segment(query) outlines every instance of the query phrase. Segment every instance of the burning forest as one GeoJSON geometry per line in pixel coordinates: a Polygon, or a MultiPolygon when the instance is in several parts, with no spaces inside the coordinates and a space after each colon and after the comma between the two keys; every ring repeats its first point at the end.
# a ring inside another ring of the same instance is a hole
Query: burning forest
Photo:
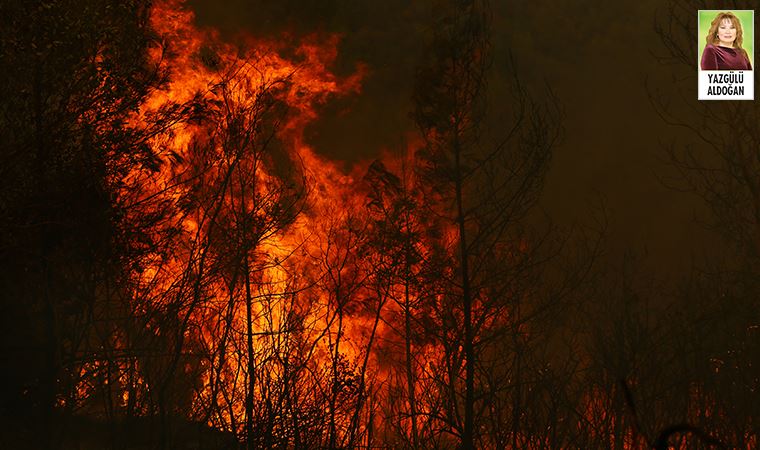
{"type": "MultiPolygon", "coordinates": [[[[346,163],[313,144],[309,133],[332,102],[360,95],[375,72],[372,63],[359,60],[350,71],[335,69],[346,34],[314,31],[298,37],[239,35],[234,39],[196,22],[195,12],[183,0],[129,1],[58,0],[0,5],[0,58],[5,68],[0,117],[1,146],[2,373],[0,444],[3,448],[66,449],[326,449],[753,448],[757,443],[758,387],[756,286],[751,251],[727,270],[694,271],[665,305],[653,304],[664,297],[630,257],[617,269],[606,259],[607,219],[603,211],[580,230],[562,229],[537,212],[553,155],[567,132],[563,107],[553,91],[524,84],[515,65],[504,71],[493,49],[494,12],[481,1],[437,1],[427,18],[423,52],[416,56],[408,112],[411,128],[396,130],[402,145],[387,150],[365,141],[379,156],[346,163]],[[500,117],[493,119],[493,82],[509,93],[500,117]]],[[[754,174],[738,171],[731,187],[707,177],[692,185],[706,193],[754,186],[754,174]]],[[[735,236],[751,235],[758,221],[736,217],[735,236]]]]}

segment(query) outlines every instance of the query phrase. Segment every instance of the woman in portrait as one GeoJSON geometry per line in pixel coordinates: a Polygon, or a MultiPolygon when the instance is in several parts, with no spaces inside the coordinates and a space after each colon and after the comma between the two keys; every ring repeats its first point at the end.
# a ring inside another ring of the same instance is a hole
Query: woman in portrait
{"type": "Polygon", "coordinates": [[[742,48],[743,34],[741,22],[733,13],[723,12],[718,14],[712,22],[706,37],[706,46],[702,54],[701,65],[702,70],[753,70],[746,51],[742,48]]]}

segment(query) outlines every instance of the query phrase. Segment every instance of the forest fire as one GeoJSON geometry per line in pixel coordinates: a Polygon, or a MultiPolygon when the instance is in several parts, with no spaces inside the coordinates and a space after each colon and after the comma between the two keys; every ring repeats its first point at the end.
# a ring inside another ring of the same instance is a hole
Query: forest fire
{"type": "MultiPolygon", "coordinates": [[[[129,210],[144,215],[146,207],[166,217],[151,231],[153,243],[171,235],[171,244],[143,254],[134,306],[136,315],[168,310],[181,324],[180,335],[167,338],[176,358],[153,383],[169,383],[173,377],[194,378],[183,395],[193,397],[184,407],[193,412],[190,417],[227,432],[254,448],[289,445],[299,448],[318,437],[330,448],[366,445],[370,430],[366,422],[383,384],[389,383],[387,369],[378,365],[375,347],[397,345],[399,338],[387,316],[401,310],[388,299],[398,299],[405,291],[407,308],[415,294],[378,270],[392,270],[381,251],[366,235],[377,222],[367,220],[370,189],[364,180],[344,174],[334,164],[316,156],[303,140],[304,127],[316,117],[318,107],[333,95],[346,95],[358,90],[363,71],[339,80],[327,70],[336,56],[337,37],[301,44],[293,53],[297,63],[279,57],[280,45],[248,39],[245,50],[222,43],[214,33],[198,31],[192,24],[193,16],[177,1],[154,6],[150,19],[163,45],[151,51],[151,64],[168,72],[168,82],[149,96],[134,119],[136,127],[151,128],[153,119],[174,107],[193,111],[176,119],[148,141],[161,166],[143,168],[130,174],[124,197],[136,195],[141,207],[129,210]]],[[[377,162],[374,175],[399,184],[399,180],[377,162]]],[[[151,332],[162,335],[167,317],[162,313],[151,332]]],[[[137,386],[122,385],[125,406],[137,386]]],[[[379,193],[375,195],[376,208],[393,207],[379,193]]],[[[408,210],[407,229],[417,221],[408,210]]],[[[119,370],[133,372],[136,366],[123,365],[119,370]]]]}
{"type": "Polygon", "coordinates": [[[3,150],[0,242],[1,322],[5,382],[0,393],[0,447],[45,449],[335,449],[754,448],[757,444],[758,391],[754,275],[694,276],[673,308],[654,306],[626,261],[620,275],[602,265],[605,225],[580,232],[558,230],[537,211],[550,161],[562,134],[562,109],[550,90],[535,96],[512,65],[495,65],[492,9],[485,1],[441,1],[425,19],[424,50],[416,56],[408,109],[410,129],[394,129],[403,145],[388,149],[366,138],[376,157],[351,165],[309,140],[334,103],[361,96],[380,68],[362,60],[346,75],[339,51],[350,34],[310,32],[287,38],[238,35],[234,44],[217,29],[200,26],[186,1],[53,0],[28,7],[0,6],[0,63],[19,68],[0,89],[0,126],[3,150]],[[743,306],[740,313],[727,312],[728,299],[743,306]],[[727,317],[718,327],[704,316],[727,317]]]}

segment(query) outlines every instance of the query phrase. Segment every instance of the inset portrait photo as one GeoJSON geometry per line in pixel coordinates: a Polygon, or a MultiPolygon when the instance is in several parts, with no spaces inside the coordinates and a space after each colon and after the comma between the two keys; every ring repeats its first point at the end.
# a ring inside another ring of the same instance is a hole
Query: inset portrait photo
{"type": "Polygon", "coordinates": [[[699,78],[699,100],[754,100],[754,94],[754,10],[699,10],[698,15],[698,34],[697,39],[699,78]]]}

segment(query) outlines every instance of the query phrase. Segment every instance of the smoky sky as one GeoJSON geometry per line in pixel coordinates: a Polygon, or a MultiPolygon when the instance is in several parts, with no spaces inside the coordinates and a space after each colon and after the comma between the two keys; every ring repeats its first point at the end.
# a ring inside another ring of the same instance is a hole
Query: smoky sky
{"type": "MultiPolygon", "coordinates": [[[[629,251],[641,256],[656,277],[687,273],[694,261],[719,247],[719,241],[698,222],[707,212],[696,196],[664,186],[674,170],[666,164],[664,147],[689,137],[660,118],[651,104],[656,91],[667,91],[675,78],[693,77],[696,103],[696,72],[666,64],[657,56],[666,52],[654,23],[667,12],[663,2],[648,0],[628,3],[585,0],[558,0],[551,2],[492,2],[492,32],[493,72],[488,99],[495,112],[509,100],[509,61],[513,61],[521,80],[539,100],[552,90],[564,109],[564,137],[554,154],[539,208],[562,228],[589,226],[589,218],[602,204],[608,218],[607,261],[614,261],[629,251]]],[[[433,10],[431,2],[355,0],[303,1],[228,1],[194,0],[189,3],[200,26],[213,26],[228,38],[243,33],[292,40],[294,44],[311,33],[338,33],[341,37],[336,73],[350,74],[360,62],[369,68],[360,94],[337,99],[323,109],[319,120],[307,129],[307,138],[318,152],[349,164],[378,157],[383,151],[401,151],[407,134],[415,129],[409,117],[415,70],[431,33],[433,10]]],[[[697,6],[685,20],[696,20],[697,6]]]]}
{"type": "Polygon", "coordinates": [[[222,3],[205,0],[193,0],[190,5],[196,13],[198,24],[217,28],[230,39],[240,32],[292,41],[293,45],[310,35],[336,34],[340,35],[339,56],[333,71],[340,75],[346,75],[356,70],[358,64],[363,64],[367,71],[360,94],[336,99],[320,110],[320,119],[306,130],[309,142],[320,152],[338,160],[353,162],[374,158],[383,150],[394,151],[402,147],[406,131],[413,129],[413,124],[409,118],[410,102],[417,60],[423,48],[430,6],[416,6],[411,2],[395,0],[381,2],[367,1],[286,1],[280,2],[236,0],[222,3]]]}

